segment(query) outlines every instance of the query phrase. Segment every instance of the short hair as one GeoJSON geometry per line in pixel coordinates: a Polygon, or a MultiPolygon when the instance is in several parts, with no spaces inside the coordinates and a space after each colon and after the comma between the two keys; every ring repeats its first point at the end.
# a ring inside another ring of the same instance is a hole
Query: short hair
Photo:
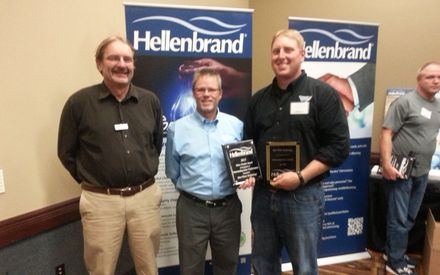
{"type": "Polygon", "coordinates": [[[202,67],[201,69],[197,70],[194,74],[192,82],[192,88],[193,92],[195,90],[195,86],[197,82],[201,77],[206,76],[212,76],[216,78],[219,90],[220,91],[222,91],[222,82],[220,74],[218,71],[212,68],[206,67],[202,67]]]}
{"type": "Polygon", "coordinates": [[[95,56],[95,60],[98,62],[99,60],[99,62],[103,60],[105,49],[106,51],[107,46],[116,41],[119,41],[129,46],[134,56],[135,52],[135,50],[131,43],[127,40],[119,36],[110,36],[103,40],[98,46],[96,50],[95,56]]]}
{"type": "Polygon", "coordinates": [[[299,48],[302,49],[304,48],[305,44],[304,38],[303,37],[300,32],[294,29],[282,29],[278,31],[273,35],[273,36],[271,44],[271,48],[272,48],[275,41],[278,37],[284,36],[292,39],[296,41],[299,48]]]}
{"type": "Polygon", "coordinates": [[[422,78],[422,73],[425,68],[431,65],[435,65],[440,66],[440,62],[434,61],[430,61],[426,63],[421,66],[417,71],[417,80],[420,80],[421,76],[422,78]]]}

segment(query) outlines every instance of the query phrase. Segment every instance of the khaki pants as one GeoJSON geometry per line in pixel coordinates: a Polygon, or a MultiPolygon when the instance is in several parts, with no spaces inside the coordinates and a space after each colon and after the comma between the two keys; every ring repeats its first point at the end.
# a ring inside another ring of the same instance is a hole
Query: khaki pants
{"type": "Polygon", "coordinates": [[[132,196],[126,197],[96,193],[84,190],[82,192],[80,200],[80,212],[83,229],[84,243],[84,257],[87,270],[92,275],[113,275],[116,267],[125,230],[127,229],[128,242],[135,265],[137,275],[154,275],[158,274],[156,262],[156,256],[159,250],[160,236],[160,206],[162,195],[160,188],[157,184],[153,184],[146,189],[132,196]]]}

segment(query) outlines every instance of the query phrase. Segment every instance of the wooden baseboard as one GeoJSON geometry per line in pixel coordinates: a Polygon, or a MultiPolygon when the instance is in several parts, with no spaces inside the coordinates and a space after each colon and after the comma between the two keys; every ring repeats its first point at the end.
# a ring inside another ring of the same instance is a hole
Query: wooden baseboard
{"type": "MultiPolygon", "coordinates": [[[[46,231],[63,225],[80,219],[79,208],[79,198],[75,198],[37,210],[2,221],[0,221],[0,248],[10,245],[21,240],[41,233],[46,231]]],[[[372,152],[370,158],[370,167],[380,163],[379,162],[380,154],[372,152]]]]}
{"type": "Polygon", "coordinates": [[[0,248],[7,246],[26,238],[42,233],[46,231],[66,224],[80,219],[79,208],[79,198],[75,198],[56,204],[5,220],[0,221],[0,248]]]}

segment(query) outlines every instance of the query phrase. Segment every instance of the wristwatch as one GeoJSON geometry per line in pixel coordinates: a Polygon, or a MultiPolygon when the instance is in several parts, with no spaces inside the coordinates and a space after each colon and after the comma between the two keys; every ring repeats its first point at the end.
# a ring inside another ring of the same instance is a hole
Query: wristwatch
{"type": "Polygon", "coordinates": [[[299,179],[300,183],[301,187],[302,186],[306,185],[306,183],[303,176],[302,177],[301,171],[296,171],[296,173],[299,179]]]}

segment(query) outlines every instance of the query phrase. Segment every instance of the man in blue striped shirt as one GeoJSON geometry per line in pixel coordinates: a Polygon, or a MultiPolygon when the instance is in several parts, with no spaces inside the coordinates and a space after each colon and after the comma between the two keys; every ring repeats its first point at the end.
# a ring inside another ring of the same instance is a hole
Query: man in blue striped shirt
{"type": "MultiPolygon", "coordinates": [[[[194,74],[192,88],[197,107],[195,112],[170,124],[167,132],[166,155],[166,175],[172,180],[180,194],[177,204],[176,223],[179,245],[180,275],[196,275],[204,273],[206,249],[209,241],[211,249],[214,275],[227,275],[236,274],[238,259],[241,229],[240,217],[242,210],[242,206],[228,174],[222,150],[222,144],[241,141],[243,124],[238,118],[219,111],[218,105],[222,97],[221,78],[218,72],[209,68],[202,68],[194,74]]],[[[253,186],[255,179],[249,179],[238,188],[245,188],[253,186]]]]}

